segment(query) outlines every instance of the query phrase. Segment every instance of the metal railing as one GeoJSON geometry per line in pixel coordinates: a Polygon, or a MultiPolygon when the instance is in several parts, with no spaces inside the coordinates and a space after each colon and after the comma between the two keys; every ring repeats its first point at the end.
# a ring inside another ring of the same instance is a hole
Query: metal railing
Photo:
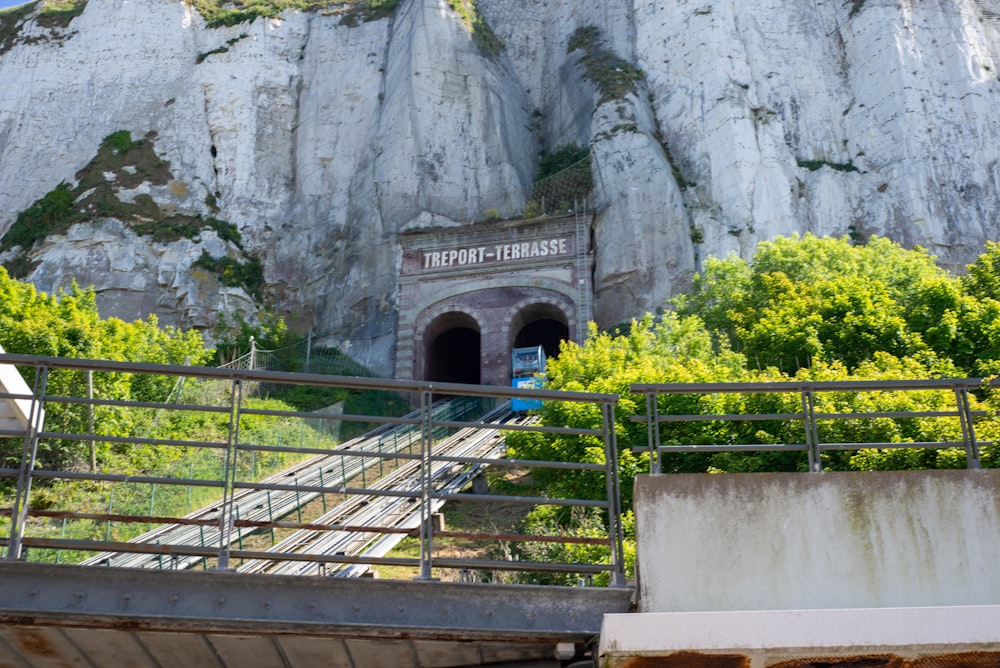
{"type": "Polygon", "coordinates": [[[986,382],[981,379],[932,379],[928,380],[814,381],[727,383],[633,384],[629,391],[646,397],[646,415],[633,417],[632,421],[647,424],[647,447],[632,449],[635,453],[648,452],[651,472],[662,473],[661,459],[666,453],[728,452],[807,452],[809,472],[821,472],[823,451],[873,449],[931,449],[960,448],[964,450],[968,469],[980,469],[980,448],[991,444],[977,439],[976,420],[988,416],[988,411],[973,409],[970,393],[989,387],[998,387],[998,381],[986,382]],[[705,422],[734,424],[748,422],[795,425],[800,439],[794,442],[684,443],[671,430],[679,425],[705,422]],[[900,440],[895,441],[855,439],[850,442],[823,439],[824,430],[839,422],[850,421],[862,425],[855,433],[864,432],[867,424],[875,434],[875,421],[942,420],[949,421],[956,437],[932,441],[900,440]],[[775,400],[769,405],[794,405],[795,410],[760,413],[749,410],[745,402],[738,413],[678,412],[667,405],[671,398],[686,397],[680,408],[699,405],[696,399],[721,395],[766,396],[791,398],[792,402],[775,400]],[[879,404],[878,399],[870,402],[856,400],[860,395],[885,396],[916,392],[936,394],[933,405],[921,410],[852,410],[855,404],[879,404]]]}
{"type": "Polygon", "coordinates": [[[445,573],[493,577],[498,573],[567,573],[584,580],[603,573],[611,586],[625,586],[623,538],[613,412],[618,395],[493,387],[235,369],[225,369],[70,359],[3,354],[0,364],[16,365],[27,378],[33,374],[32,395],[0,394],[2,399],[25,399],[50,419],[42,429],[0,433],[21,446],[17,455],[0,462],[0,490],[12,488],[9,505],[1,508],[0,556],[13,560],[69,554],[145,554],[175,565],[183,559],[211,568],[231,570],[255,560],[320,563],[327,574],[349,566],[401,569],[417,579],[435,579],[445,573]],[[521,534],[497,529],[452,531],[438,527],[434,511],[447,501],[529,509],[540,505],[597,509],[608,518],[608,534],[602,538],[521,534]],[[308,519],[290,503],[286,516],[240,517],[240,500],[254,490],[267,499],[281,492],[319,501],[361,499],[360,505],[401,498],[416,508],[417,526],[380,525],[377,521],[354,527],[340,520],[308,519]],[[565,437],[585,437],[604,443],[606,464],[511,459],[494,447],[483,455],[469,450],[445,450],[442,444],[458,431],[529,432],[565,437]],[[496,422],[458,417],[439,411],[441,398],[470,398],[492,403],[516,398],[598,405],[604,422],[599,428],[543,427],[530,421],[496,422]],[[311,386],[356,392],[392,393],[408,400],[416,412],[403,416],[296,411],[256,404],[248,388],[269,389],[284,386],[311,386]],[[439,478],[433,473],[447,467],[458,473],[482,467],[525,474],[544,468],[595,472],[605,477],[605,499],[548,498],[534,488],[501,481],[496,489],[470,491],[453,482],[469,478],[439,478]],[[158,469],[136,473],[125,470],[106,470],[106,463],[88,471],[83,456],[67,467],[40,466],[40,455],[59,447],[93,448],[96,441],[121,456],[140,448],[213,462],[209,469],[179,466],[171,476],[158,469]],[[411,549],[420,556],[350,554],[343,552],[275,551],[275,533],[299,531],[398,534],[412,539],[411,549]],[[467,541],[480,545],[584,544],[601,553],[585,564],[522,560],[516,550],[470,557],[442,552],[442,542],[467,541]],[[126,399],[83,389],[85,384],[66,380],[89,372],[99,380],[124,376],[175,380],[178,390],[162,401],[126,399]],[[319,420],[394,426],[419,437],[399,447],[358,448],[334,441],[328,430],[311,428],[319,420]],[[251,464],[257,459],[280,454],[299,458],[318,457],[362,464],[340,467],[355,474],[276,481],[251,464]],[[184,512],[156,513],[154,504],[172,491],[175,498],[199,489],[215,492],[206,516],[184,512]],[[57,480],[107,492],[107,507],[82,507],[74,497],[58,497],[51,492],[57,480]],[[187,415],[213,421],[222,428],[212,436],[150,428],[187,415]],[[387,473],[414,463],[418,484],[408,489],[380,487],[373,470],[387,473]],[[291,422],[293,437],[279,442],[260,440],[251,429],[255,421],[291,422]],[[150,527],[169,525],[193,528],[180,539],[160,537],[151,542],[129,542],[150,527]],[[115,422],[97,421],[96,429],[80,414],[94,410],[117,411],[115,422]],[[132,424],[113,433],[101,433],[101,424],[132,424]],[[117,491],[117,499],[132,498],[132,505],[109,503],[117,491]],[[208,542],[190,536],[211,534],[208,542]],[[141,502],[134,502],[139,490],[144,490],[141,502]],[[75,411],[75,419],[58,419],[75,411]]]}

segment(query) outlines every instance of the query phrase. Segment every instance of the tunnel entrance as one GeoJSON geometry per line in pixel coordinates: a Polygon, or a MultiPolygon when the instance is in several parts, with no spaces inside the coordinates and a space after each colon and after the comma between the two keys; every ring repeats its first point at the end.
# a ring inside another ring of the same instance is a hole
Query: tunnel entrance
{"type": "Polygon", "coordinates": [[[517,326],[511,329],[516,332],[513,342],[513,347],[517,348],[541,345],[547,358],[554,358],[558,356],[561,342],[570,338],[569,329],[565,314],[559,309],[549,304],[539,304],[528,307],[520,312],[515,321],[517,326]]]}
{"type": "Polygon", "coordinates": [[[425,332],[426,350],[425,379],[431,381],[476,384],[481,383],[481,339],[478,325],[472,317],[462,313],[450,313],[437,318],[425,332]]]}

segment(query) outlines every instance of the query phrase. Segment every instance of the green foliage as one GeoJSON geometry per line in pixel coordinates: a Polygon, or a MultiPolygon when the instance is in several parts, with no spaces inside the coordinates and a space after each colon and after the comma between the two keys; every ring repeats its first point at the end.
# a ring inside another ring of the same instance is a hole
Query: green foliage
{"type": "Polygon", "coordinates": [[[75,17],[81,14],[87,4],[87,0],[40,0],[40,2],[28,2],[22,5],[6,9],[0,9],[0,55],[10,50],[17,42],[26,43],[65,39],[65,35],[54,32],[35,37],[18,39],[18,35],[22,27],[26,24],[37,8],[39,9],[36,19],[37,26],[50,30],[66,28],[75,17]]]}
{"type": "MultiPolygon", "coordinates": [[[[991,244],[962,280],[939,268],[923,248],[908,250],[876,236],[860,247],[848,240],[805,236],[762,242],[750,263],[734,257],[708,260],[689,293],[679,297],[659,322],[649,316],[603,333],[592,327],[584,346],[564,342],[559,358],[548,361],[548,388],[617,393],[622,396],[614,415],[624,509],[631,508],[632,478],[648,466],[644,456],[630,451],[647,445],[646,424],[630,422],[631,415],[645,414],[645,397],[629,394],[631,384],[781,381],[899,380],[998,373],[1000,361],[1000,244],[991,244]]],[[[759,421],[666,421],[659,430],[662,445],[804,443],[806,438],[800,418],[759,421]]],[[[818,437],[824,443],[961,442],[959,421],[926,417],[901,419],[821,419],[818,437]]],[[[798,392],[747,394],[664,395],[659,398],[659,415],[796,414],[802,409],[798,392]]],[[[800,452],[763,452],[677,453],[666,450],[659,459],[663,473],[807,471],[807,456],[800,452]]],[[[815,411],[823,415],[881,412],[953,412],[954,392],[930,391],[817,393],[815,411]]],[[[855,451],[823,451],[823,470],[874,470],[966,467],[963,449],[861,448],[855,451]]],[[[604,463],[604,445],[596,438],[516,433],[507,438],[512,457],[527,459],[604,463]]],[[[544,493],[573,498],[603,498],[602,476],[549,470],[534,474],[544,493]]],[[[543,424],[596,429],[602,427],[599,410],[547,401],[539,412],[543,424]]],[[[564,511],[551,510],[531,514],[535,529],[554,528],[573,534],[599,533],[593,516],[581,517],[564,511]]],[[[984,392],[970,398],[975,411],[1000,407],[1000,393],[984,392]]],[[[995,441],[1000,435],[998,420],[985,420],[978,425],[980,441],[995,441]]],[[[542,551],[568,561],[579,557],[577,547],[547,546],[542,551]]],[[[981,452],[983,466],[1000,466],[1000,446],[988,445],[981,452]]]]}
{"type": "Polygon", "coordinates": [[[214,28],[231,26],[247,22],[252,22],[258,18],[274,18],[280,16],[285,10],[316,11],[336,8],[336,12],[344,15],[347,23],[351,24],[358,19],[366,21],[387,17],[394,9],[399,0],[238,0],[234,2],[226,2],[222,0],[185,0],[205,18],[208,27],[214,28]]]}
{"type": "Polygon", "coordinates": [[[475,0],[449,0],[449,4],[457,12],[471,32],[475,42],[485,53],[491,56],[495,56],[502,52],[505,46],[492,30],[477,10],[475,0]]]}
{"type": "Polygon", "coordinates": [[[209,51],[201,53],[196,57],[196,63],[200,64],[207,58],[210,56],[228,52],[230,47],[249,36],[247,33],[243,33],[237,37],[227,40],[225,45],[209,51]]]}
{"type": "Polygon", "coordinates": [[[77,220],[78,214],[75,207],[75,195],[69,184],[62,182],[30,207],[19,214],[17,218],[0,242],[0,250],[7,250],[14,247],[29,248],[36,242],[54,234],[64,231],[77,220]]]}
{"type": "Polygon", "coordinates": [[[579,27],[568,40],[567,53],[579,50],[584,51],[581,60],[587,76],[596,86],[600,94],[599,105],[607,101],[621,99],[630,93],[635,93],[637,84],[644,76],[640,69],[604,48],[599,28],[595,26],[579,27]]]}
{"type": "Polygon", "coordinates": [[[522,213],[522,217],[526,219],[540,216],[543,212],[540,204],[533,200],[528,202],[527,202],[522,213]]]}
{"type": "Polygon", "coordinates": [[[1000,243],[988,241],[985,246],[985,250],[975,263],[967,266],[967,273],[962,279],[962,285],[966,294],[978,299],[987,299],[1000,300],[1000,243]]]}
{"type": "Polygon", "coordinates": [[[263,293],[264,281],[262,264],[257,256],[250,255],[245,263],[226,256],[219,258],[213,258],[205,250],[191,267],[199,267],[216,275],[221,285],[232,287],[242,287],[259,301],[263,301],[263,293]]]}
{"type": "MultiPolygon", "coordinates": [[[[258,324],[253,325],[237,314],[231,319],[224,315],[220,316],[213,329],[213,338],[217,342],[213,365],[221,366],[232,362],[250,350],[252,337],[257,349],[267,351],[275,367],[283,371],[352,376],[372,377],[371,371],[339,351],[316,345],[312,347],[308,368],[302,340],[287,328],[284,319],[269,311],[262,311],[256,315],[258,324]]],[[[301,411],[315,411],[344,401],[344,412],[357,415],[402,415],[410,409],[408,403],[398,395],[381,391],[355,391],[301,384],[297,385],[275,384],[261,388],[262,393],[286,403],[301,411]]],[[[373,426],[363,423],[344,423],[341,428],[341,436],[346,438],[363,433],[373,426]]]]}
{"type": "Polygon", "coordinates": [[[551,151],[542,151],[540,155],[536,182],[556,174],[588,158],[590,154],[589,148],[574,144],[559,145],[551,151]]]}
{"type": "Polygon", "coordinates": [[[541,151],[539,158],[539,164],[530,201],[525,209],[524,217],[532,217],[545,213],[563,214],[575,202],[585,200],[594,188],[589,148],[574,144],[560,145],[551,151],[541,151]]]}
{"type": "MultiPolygon", "coordinates": [[[[84,290],[74,284],[69,291],[53,295],[37,292],[33,286],[13,280],[0,267],[0,342],[7,352],[62,357],[132,361],[172,364],[201,364],[209,357],[199,333],[159,327],[155,316],[129,323],[116,319],[100,319],[93,290],[84,290]]],[[[177,379],[154,376],[136,377],[129,374],[94,373],[95,394],[144,401],[164,401],[173,390],[177,379]]],[[[44,440],[39,455],[39,465],[46,468],[60,468],[76,464],[83,460],[85,444],[76,441],[44,440]]],[[[111,435],[128,435],[140,426],[135,415],[113,406],[100,406],[95,409],[97,432],[111,435]]],[[[74,404],[53,404],[48,411],[45,424],[50,431],[85,433],[82,408],[74,404]]],[[[48,393],[59,396],[84,396],[84,372],[57,371],[49,374],[48,393]]],[[[20,444],[14,439],[2,439],[0,443],[0,460],[6,465],[19,456],[20,444]]]]}
{"type": "Polygon", "coordinates": [[[106,137],[104,141],[113,151],[119,154],[125,154],[133,148],[138,146],[139,142],[133,141],[130,131],[124,130],[120,130],[106,137]]]}
{"type": "Polygon", "coordinates": [[[798,160],[797,165],[812,171],[816,171],[825,166],[837,171],[848,172],[856,172],[859,170],[851,163],[838,163],[821,160],[798,160]]]}
{"type": "Polygon", "coordinates": [[[42,9],[38,16],[38,24],[47,28],[66,28],[74,18],[82,13],[86,6],[88,0],[42,0],[42,9]]]}
{"type": "MultiPolygon", "coordinates": [[[[21,213],[0,241],[0,251],[18,248],[22,251],[6,262],[11,275],[24,278],[33,266],[27,256],[33,245],[53,235],[64,234],[72,225],[102,218],[112,218],[122,221],[138,234],[151,237],[157,243],[168,243],[183,239],[197,239],[205,228],[214,230],[220,239],[230,242],[242,250],[241,236],[236,226],[212,216],[205,218],[201,214],[167,213],[147,194],[140,194],[127,201],[118,198],[121,189],[134,189],[145,183],[156,186],[165,186],[173,179],[169,163],[159,158],[154,149],[155,133],[149,133],[142,139],[134,140],[129,130],[120,130],[105,137],[95,157],[75,175],[79,182],[75,187],[63,182],[21,213]]],[[[258,257],[246,256],[244,261],[226,258],[215,260],[203,255],[198,265],[218,275],[223,285],[243,287],[258,300],[263,300],[263,270],[258,257]]],[[[212,196],[208,206],[216,206],[212,196]]]]}
{"type": "MultiPolygon", "coordinates": [[[[531,512],[525,522],[526,533],[533,535],[562,536],[597,539],[606,538],[608,533],[601,513],[576,509],[567,520],[564,512],[554,506],[541,506],[531,512]]],[[[519,560],[553,563],[611,564],[610,550],[607,545],[568,544],[536,542],[522,544],[517,554],[519,560]]],[[[622,520],[625,540],[625,571],[627,576],[635,577],[635,523],[634,512],[624,512],[622,520]]],[[[525,574],[518,579],[522,583],[571,586],[580,584],[579,578],[571,573],[555,573],[538,572],[525,574]]],[[[608,573],[599,573],[587,586],[608,587],[610,578],[608,573]]]]}
{"type": "Polygon", "coordinates": [[[26,251],[35,243],[55,234],[63,234],[74,224],[100,217],[115,217],[127,223],[136,222],[140,230],[155,227],[155,218],[164,218],[158,207],[149,197],[138,197],[131,203],[121,201],[117,195],[118,188],[134,188],[147,181],[155,185],[165,185],[170,177],[169,164],[159,159],[154,152],[151,139],[133,141],[130,132],[123,130],[107,136],[103,141],[94,159],[75,175],[79,181],[75,188],[63,182],[19,215],[0,243],[0,251],[19,246],[26,251]],[[109,180],[106,174],[113,174],[114,178],[109,180]]]}
{"type": "Polygon", "coordinates": [[[934,258],[921,248],[907,250],[886,239],[872,237],[866,245],[853,245],[848,238],[819,238],[809,235],[763,242],[750,263],[735,257],[707,260],[690,293],[673,302],[680,314],[699,315],[712,330],[726,334],[736,348],[757,368],[774,366],[789,374],[818,360],[827,362],[840,361],[852,370],[881,350],[899,357],[919,357],[932,367],[939,360],[953,358],[964,369],[971,363],[971,341],[977,339],[977,333],[963,331],[961,313],[975,308],[963,298],[960,282],[934,264],[934,258]]]}
{"type": "Polygon", "coordinates": [[[7,9],[0,9],[0,55],[6,52],[13,47],[17,40],[17,35],[26,20],[35,9],[36,3],[28,3],[23,5],[14,7],[7,9]]]}
{"type": "MultiPolygon", "coordinates": [[[[617,393],[622,396],[615,408],[615,426],[619,448],[619,463],[625,504],[630,504],[632,477],[648,468],[647,457],[631,452],[631,448],[646,445],[646,428],[631,421],[631,416],[645,412],[645,398],[628,392],[632,383],[679,382],[710,382],[721,379],[743,377],[743,357],[728,350],[723,341],[716,346],[699,318],[668,314],[658,323],[650,315],[633,322],[628,333],[618,336],[599,332],[592,326],[585,346],[564,342],[558,358],[548,361],[548,388],[566,390],[617,393]]],[[[591,436],[556,436],[519,432],[508,436],[508,446],[513,457],[522,459],[605,463],[605,452],[601,439],[591,436]]],[[[536,471],[535,479],[554,495],[588,499],[602,498],[606,492],[603,474],[592,472],[567,472],[551,469],[536,471]]],[[[539,412],[543,423],[593,429],[601,427],[601,412],[597,406],[547,401],[539,412]]],[[[704,469],[704,462],[692,460],[683,465],[695,470],[704,469]]],[[[687,399],[678,399],[674,409],[687,399]]]]}
{"type": "Polygon", "coordinates": [[[255,325],[248,323],[240,314],[235,314],[231,319],[225,314],[220,314],[212,330],[212,337],[216,344],[213,365],[218,366],[226,365],[250,350],[252,337],[257,347],[270,350],[289,350],[288,356],[279,356],[280,366],[285,371],[299,371],[298,354],[291,349],[297,339],[296,335],[289,331],[283,318],[269,311],[261,311],[257,318],[259,324],[255,325]]]}

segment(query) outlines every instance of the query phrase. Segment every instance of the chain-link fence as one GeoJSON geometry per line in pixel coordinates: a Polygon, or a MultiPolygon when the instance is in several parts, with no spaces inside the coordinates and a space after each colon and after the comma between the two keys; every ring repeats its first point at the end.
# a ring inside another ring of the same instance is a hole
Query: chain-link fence
{"type": "Polygon", "coordinates": [[[250,350],[228,362],[219,365],[219,368],[297,372],[336,375],[370,377],[374,375],[368,369],[337,349],[314,344],[311,332],[307,337],[281,348],[267,349],[259,347],[254,337],[250,336],[250,350]]]}

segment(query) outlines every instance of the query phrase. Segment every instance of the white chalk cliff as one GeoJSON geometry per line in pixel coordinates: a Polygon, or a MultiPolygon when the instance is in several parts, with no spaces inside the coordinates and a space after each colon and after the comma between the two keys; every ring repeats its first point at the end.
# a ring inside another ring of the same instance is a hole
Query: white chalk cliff
{"type": "MultiPolygon", "coordinates": [[[[155,312],[163,322],[208,328],[220,312],[250,314],[263,304],[286,316],[292,327],[315,331],[381,373],[392,373],[397,291],[397,233],[429,224],[465,225],[490,209],[516,216],[529,199],[540,150],[574,143],[590,147],[596,198],[594,315],[600,325],[611,325],[656,307],[685,286],[704,258],[736,252],[748,258],[760,240],[793,233],[880,235],[929,249],[949,268],[960,269],[1000,235],[1000,6],[999,0],[592,0],[477,0],[477,12],[504,46],[484,49],[446,0],[400,0],[391,17],[359,22],[346,5],[213,29],[181,0],[92,0],[67,26],[48,26],[26,12],[0,44],[0,233],[61,182],[76,189],[106,137],[123,130],[150,143],[170,176],[133,184],[136,166],[105,172],[121,200],[201,220],[217,218],[239,230],[238,240],[211,228],[172,239],[156,239],[102,211],[27,246],[0,250],[0,262],[20,261],[25,279],[48,291],[76,282],[95,286],[103,314],[131,319],[155,312]],[[259,258],[263,282],[259,292],[225,282],[195,262],[202,256],[242,263],[259,258]],[[630,84],[610,92],[603,76],[630,84]]],[[[73,190],[79,202],[92,193],[73,190]]]]}

